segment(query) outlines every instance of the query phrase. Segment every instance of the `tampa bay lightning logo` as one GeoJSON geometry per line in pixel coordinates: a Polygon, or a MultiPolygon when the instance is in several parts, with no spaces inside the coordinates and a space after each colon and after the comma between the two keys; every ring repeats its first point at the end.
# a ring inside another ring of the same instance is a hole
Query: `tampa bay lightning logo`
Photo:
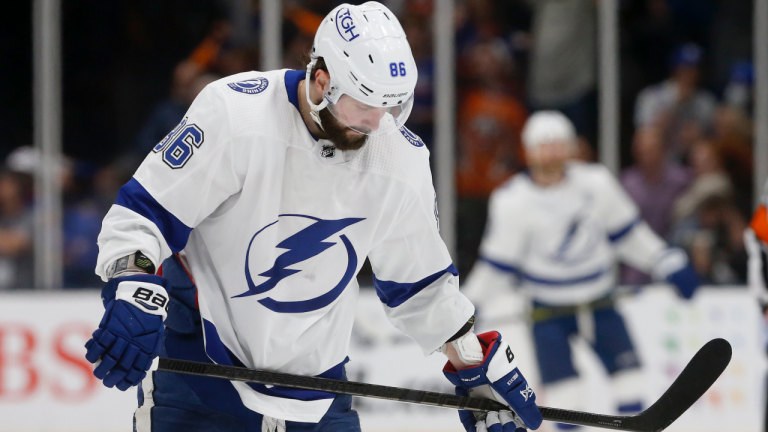
{"type": "Polygon", "coordinates": [[[416,147],[420,147],[424,146],[424,144],[420,137],[415,134],[409,130],[404,126],[400,128],[400,133],[404,136],[409,143],[416,147]]]}
{"type": "MultiPolygon", "coordinates": [[[[232,298],[238,298],[263,294],[276,288],[280,282],[305,270],[308,282],[304,288],[304,292],[315,292],[327,289],[318,285],[327,280],[335,281],[339,274],[343,273],[337,283],[323,294],[305,300],[289,301],[277,300],[270,296],[259,299],[258,302],[272,311],[280,313],[298,313],[314,311],[329,305],[339,297],[354,276],[358,262],[357,253],[346,235],[338,233],[348,227],[364,220],[364,218],[349,218],[334,220],[325,220],[310,216],[295,214],[283,214],[278,219],[260,230],[250,240],[245,261],[245,275],[248,287],[247,291],[232,298]],[[280,224],[290,227],[289,232],[297,231],[278,243],[275,248],[286,250],[277,257],[271,265],[264,262],[251,261],[251,252],[263,251],[270,244],[269,239],[274,238],[280,224]],[[326,252],[338,255],[332,259],[305,264],[303,269],[298,264],[312,259],[326,252]],[[344,261],[341,257],[346,257],[346,265],[333,269],[328,269],[329,264],[317,269],[318,262],[335,263],[344,261]],[[331,249],[337,242],[326,240],[337,235],[344,247],[343,252],[337,248],[331,249]],[[254,277],[251,271],[252,267],[267,269],[254,277]]],[[[295,281],[293,296],[301,294],[300,281],[295,281]]],[[[279,288],[274,296],[280,297],[279,288]]]]}
{"type": "Polygon", "coordinates": [[[256,78],[247,80],[234,83],[227,84],[227,86],[236,91],[247,94],[256,94],[260,93],[266,89],[269,83],[267,79],[263,77],[256,78]]]}
{"type": "Polygon", "coordinates": [[[588,210],[593,207],[593,199],[591,195],[585,195],[582,209],[573,216],[564,234],[555,251],[550,256],[551,260],[562,265],[571,266],[578,265],[590,259],[594,256],[593,251],[598,247],[601,229],[599,224],[595,220],[588,210]]]}

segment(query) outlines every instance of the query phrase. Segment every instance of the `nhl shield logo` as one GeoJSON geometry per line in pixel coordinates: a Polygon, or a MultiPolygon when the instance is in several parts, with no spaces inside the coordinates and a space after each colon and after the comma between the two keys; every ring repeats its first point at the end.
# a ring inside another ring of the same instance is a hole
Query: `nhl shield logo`
{"type": "Polygon", "coordinates": [[[259,77],[234,83],[233,82],[226,85],[235,91],[247,94],[257,94],[263,92],[267,87],[269,83],[267,79],[263,77],[259,77]]]}
{"type": "Polygon", "coordinates": [[[331,145],[323,145],[322,148],[321,152],[321,156],[324,158],[333,158],[335,155],[335,146],[331,145]]]}

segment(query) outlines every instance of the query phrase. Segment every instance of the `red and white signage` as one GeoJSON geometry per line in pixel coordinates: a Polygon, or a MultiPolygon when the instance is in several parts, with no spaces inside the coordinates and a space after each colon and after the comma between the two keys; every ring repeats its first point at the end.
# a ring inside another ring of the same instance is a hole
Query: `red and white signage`
{"type": "Polygon", "coordinates": [[[104,311],[98,290],[81,292],[37,293],[3,293],[0,297],[0,431],[5,432],[91,432],[128,432],[132,430],[132,414],[137,405],[136,388],[124,392],[104,387],[92,374],[93,366],[85,360],[85,343],[97,327],[104,311]]]}
{"type": "MultiPolygon", "coordinates": [[[[0,432],[128,432],[132,430],[132,414],[137,405],[136,388],[124,392],[106,388],[92,376],[92,367],[84,358],[84,345],[104,314],[98,290],[79,292],[13,292],[0,294],[0,432]]],[[[620,302],[644,365],[646,378],[646,404],[658,398],[701,345],[715,337],[723,337],[733,344],[734,355],[730,366],[710,391],[668,430],[672,432],[761,432],[765,376],[764,323],[755,302],[744,289],[704,289],[689,303],[679,300],[667,287],[656,287],[620,302]]],[[[362,290],[348,365],[348,379],[394,386],[448,392],[453,389],[440,373],[446,358],[439,354],[425,358],[418,347],[386,321],[380,303],[373,290],[362,290]]],[[[459,432],[463,431],[454,410],[359,398],[354,399],[365,432],[459,432]]],[[[511,294],[506,298],[493,299],[496,310],[484,311],[485,322],[502,333],[514,350],[520,366],[534,389],[540,388],[528,326],[522,318],[525,300],[511,294]]],[[[576,343],[574,354],[577,366],[587,381],[585,397],[592,411],[610,413],[612,409],[607,390],[607,379],[595,357],[584,343],[576,343]]],[[[554,431],[546,422],[541,431],[554,431]]],[[[540,403],[547,404],[543,393],[540,403]]]]}

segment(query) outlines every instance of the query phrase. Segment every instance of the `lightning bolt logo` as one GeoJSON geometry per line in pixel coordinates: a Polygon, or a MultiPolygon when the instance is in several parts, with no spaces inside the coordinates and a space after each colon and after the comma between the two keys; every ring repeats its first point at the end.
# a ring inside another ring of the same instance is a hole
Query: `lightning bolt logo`
{"type": "MultiPolygon", "coordinates": [[[[325,220],[305,215],[287,214],[279,217],[300,217],[314,220],[314,223],[280,242],[276,247],[285,250],[275,261],[271,268],[258,275],[268,279],[257,286],[253,281],[249,267],[250,250],[255,238],[266,229],[280,221],[278,220],[258,231],[251,239],[245,261],[245,272],[248,290],[241,294],[234,296],[233,298],[247,297],[268,292],[277,286],[279,282],[288,277],[302,271],[290,267],[320,254],[337,243],[325,240],[347,227],[365,219],[363,218],[348,218],[336,220],[325,220]]],[[[325,294],[310,300],[287,302],[276,301],[268,297],[260,300],[260,303],[277,312],[305,312],[326,306],[338,297],[354,275],[357,265],[357,255],[345,234],[339,237],[347,250],[348,262],[347,270],[339,283],[330,291],[325,294]]]]}

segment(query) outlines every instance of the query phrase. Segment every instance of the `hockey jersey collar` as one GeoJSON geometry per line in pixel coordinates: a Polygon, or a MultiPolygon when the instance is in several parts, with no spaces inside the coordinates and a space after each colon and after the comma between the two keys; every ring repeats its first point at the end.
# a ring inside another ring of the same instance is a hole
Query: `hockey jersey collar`
{"type": "MultiPolygon", "coordinates": [[[[303,121],[303,117],[301,114],[298,95],[298,85],[305,77],[305,72],[296,70],[290,70],[286,71],[284,80],[289,101],[297,110],[303,121]]],[[[307,128],[308,131],[314,140],[318,142],[318,138],[307,128]]]]}

